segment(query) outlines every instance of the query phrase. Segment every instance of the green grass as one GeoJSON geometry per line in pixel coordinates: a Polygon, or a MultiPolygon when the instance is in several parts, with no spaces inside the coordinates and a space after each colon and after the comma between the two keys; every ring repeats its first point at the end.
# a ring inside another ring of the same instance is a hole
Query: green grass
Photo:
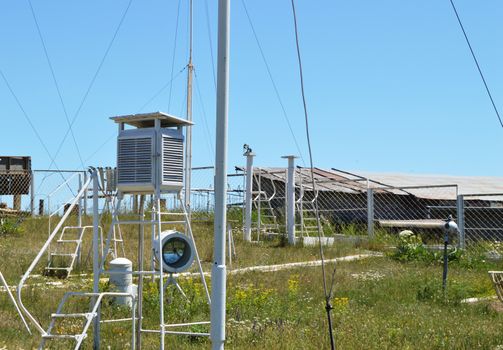
{"type": "MultiPolygon", "coordinates": [[[[332,313],[338,349],[494,349],[503,343],[502,315],[492,310],[487,302],[472,304],[460,303],[463,298],[494,295],[486,270],[501,267],[497,265],[463,265],[461,261],[450,264],[447,294],[443,294],[441,288],[442,267],[437,261],[414,261],[400,262],[386,256],[338,264],[332,302],[334,309],[332,313]]],[[[255,272],[228,276],[227,305],[227,348],[234,349],[329,349],[323,296],[321,270],[318,266],[266,273],[255,272]]],[[[25,220],[21,234],[0,236],[0,268],[10,284],[17,284],[20,277],[34,257],[47,237],[47,221],[43,219],[25,220]]],[[[258,244],[248,244],[242,241],[241,234],[235,233],[237,257],[233,262],[233,268],[320,259],[317,247],[281,247],[279,240],[265,241],[258,244]]],[[[92,281],[85,277],[72,277],[64,281],[65,289],[43,284],[26,288],[23,294],[26,305],[45,327],[65,291],[91,290],[92,281]]],[[[165,318],[171,322],[209,320],[209,309],[205,301],[204,289],[198,278],[179,279],[191,303],[186,302],[178,293],[167,292],[173,298],[171,303],[165,303],[165,318]]],[[[31,349],[37,346],[40,340],[38,335],[28,336],[5,293],[0,293],[0,348],[31,349]]],[[[102,349],[130,349],[130,323],[116,323],[102,326],[102,349]]],[[[366,249],[384,249],[389,240],[380,238],[372,241],[357,241],[326,248],[326,258],[362,253],[366,249]]],[[[210,271],[213,229],[211,224],[201,222],[194,225],[194,232],[205,270],[210,271]]],[[[147,282],[144,297],[144,328],[156,328],[159,303],[157,284],[147,282]]],[[[209,339],[192,337],[166,336],[167,349],[197,349],[210,347],[209,339]]],[[[126,256],[136,263],[137,239],[137,227],[124,227],[123,233],[126,239],[126,256]]],[[[105,302],[102,311],[104,317],[127,317],[129,311],[105,302]]],[[[144,349],[158,348],[158,335],[143,335],[144,349]]],[[[68,311],[81,311],[87,304],[82,300],[68,304],[68,311]]],[[[62,281],[55,278],[39,277],[28,280],[29,284],[62,281]]],[[[62,330],[78,329],[77,320],[59,325],[62,330]]],[[[53,343],[50,348],[67,349],[70,345],[53,343]]],[[[193,326],[192,331],[208,331],[207,326],[193,326]]],[[[84,245],[84,257],[90,246],[90,234],[84,245]]],[[[88,263],[77,272],[89,273],[91,268],[88,263]]],[[[89,338],[83,348],[89,350],[92,346],[89,338]]],[[[45,264],[41,263],[36,270],[41,272],[45,264]]],[[[102,283],[101,290],[108,289],[107,283],[102,283]]],[[[333,265],[329,265],[327,270],[330,275],[333,265]]],[[[146,237],[151,237],[147,229],[146,237]]]]}

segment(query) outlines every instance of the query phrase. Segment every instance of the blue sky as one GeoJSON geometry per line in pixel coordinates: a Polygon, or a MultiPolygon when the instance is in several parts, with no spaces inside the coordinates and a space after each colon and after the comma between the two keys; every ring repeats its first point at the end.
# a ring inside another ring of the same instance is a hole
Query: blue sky
{"type": "MultiPolygon", "coordinates": [[[[314,158],[317,166],[354,170],[501,176],[503,167],[500,157],[503,135],[448,1],[317,1],[297,0],[297,8],[314,158]]],[[[187,62],[187,0],[181,0],[176,51],[174,47],[178,1],[144,1],[134,0],[72,129],[86,165],[114,165],[116,127],[108,118],[115,115],[135,113],[171,78],[172,65],[175,77],[170,100],[169,87],[140,111],[163,111],[184,117],[186,72],[177,75],[187,62]]],[[[229,165],[243,165],[242,144],[249,143],[257,154],[256,165],[283,166],[282,154],[299,154],[287,125],[240,0],[232,3],[230,120],[229,129],[229,165]]],[[[129,1],[49,1],[32,1],[69,117],[73,118],[129,1]]],[[[0,67],[50,152],[54,154],[67,129],[67,124],[27,1],[0,1],[0,67]]],[[[296,138],[307,163],[307,153],[290,1],[245,0],[296,138]]],[[[216,0],[195,0],[194,62],[197,74],[194,96],[194,165],[211,165],[214,161],[215,95],[210,39],[216,56],[216,0]]],[[[503,3],[495,0],[479,1],[456,0],[456,4],[498,107],[503,109],[503,47],[498,43],[503,34],[503,3]]],[[[0,153],[8,155],[32,155],[34,168],[47,168],[50,160],[3,81],[0,79],[0,153]]],[[[73,141],[69,136],[57,158],[58,167],[68,169],[81,167],[73,141]]]]}

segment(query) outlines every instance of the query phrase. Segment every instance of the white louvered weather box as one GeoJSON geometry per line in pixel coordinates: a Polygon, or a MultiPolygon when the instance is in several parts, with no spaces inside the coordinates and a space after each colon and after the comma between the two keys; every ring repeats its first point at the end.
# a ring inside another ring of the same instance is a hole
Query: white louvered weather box
{"type": "Polygon", "coordinates": [[[154,193],[158,184],[160,192],[171,191],[178,191],[183,188],[184,180],[184,144],[183,127],[193,124],[189,121],[160,112],[130,115],[114,117],[110,118],[120,125],[117,146],[117,189],[124,193],[154,193]]]}

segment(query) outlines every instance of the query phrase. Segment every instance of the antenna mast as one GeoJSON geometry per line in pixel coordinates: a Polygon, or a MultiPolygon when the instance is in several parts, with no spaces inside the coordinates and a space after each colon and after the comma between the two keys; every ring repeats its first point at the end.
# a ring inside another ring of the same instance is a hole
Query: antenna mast
{"type": "MultiPolygon", "coordinates": [[[[192,89],[193,71],[194,67],[192,62],[193,40],[193,0],[189,0],[189,57],[187,66],[188,70],[187,81],[187,112],[186,119],[190,122],[192,122],[192,89]]],[[[185,165],[185,185],[184,202],[188,215],[191,216],[191,182],[192,160],[192,128],[189,124],[186,129],[186,142],[185,165]]]]}

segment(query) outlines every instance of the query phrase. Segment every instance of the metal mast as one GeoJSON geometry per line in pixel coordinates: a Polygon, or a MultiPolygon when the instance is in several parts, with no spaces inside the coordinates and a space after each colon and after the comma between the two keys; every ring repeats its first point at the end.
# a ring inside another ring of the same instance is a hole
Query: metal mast
{"type": "Polygon", "coordinates": [[[216,114],[216,153],[214,186],[215,194],[214,235],[214,253],[212,271],[211,322],[211,338],[213,350],[223,350],[225,338],[226,294],[226,263],[225,254],[226,232],[226,202],[227,188],[226,184],[227,172],[227,138],[229,87],[229,78],[230,0],[219,0],[218,5],[218,48],[216,114]]]}
{"type": "MultiPolygon", "coordinates": [[[[193,40],[193,0],[189,0],[189,58],[187,68],[188,68],[187,83],[187,112],[186,119],[190,122],[192,122],[192,89],[193,71],[194,67],[192,62],[193,40]]],[[[186,142],[185,165],[185,184],[184,203],[190,218],[191,212],[191,182],[192,160],[192,126],[188,125],[186,129],[186,142]]]]}

